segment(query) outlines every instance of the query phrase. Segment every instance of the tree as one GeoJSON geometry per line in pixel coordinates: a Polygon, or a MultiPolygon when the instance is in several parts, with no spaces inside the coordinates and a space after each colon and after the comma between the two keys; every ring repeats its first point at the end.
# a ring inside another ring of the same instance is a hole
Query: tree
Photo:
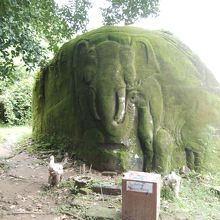
{"type": "MultiPolygon", "coordinates": [[[[11,73],[14,68],[15,62],[15,58],[18,57],[25,63],[27,70],[33,69],[35,66],[40,64],[43,60],[47,60],[48,49],[51,51],[56,52],[60,43],[73,37],[76,33],[85,31],[89,20],[88,16],[88,12],[92,5],[91,0],[69,0],[67,5],[60,7],[56,4],[56,0],[0,0],[0,76],[4,77],[11,73]],[[44,43],[47,42],[48,46],[44,43]]],[[[136,21],[140,17],[145,17],[158,14],[159,0],[107,0],[109,5],[105,8],[102,8],[103,22],[105,24],[116,24],[123,21],[126,24],[130,24],[136,21]]]]}
{"type": "Polygon", "coordinates": [[[122,22],[126,25],[132,24],[140,18],[145,18],[149,16],[149,15],[156,16],[158,15],[159,9],[159,0],[106,0],[111,4],[106,8],[102,8],[102,15],[104,19],[104,24],[116,24],[122,22]]]}

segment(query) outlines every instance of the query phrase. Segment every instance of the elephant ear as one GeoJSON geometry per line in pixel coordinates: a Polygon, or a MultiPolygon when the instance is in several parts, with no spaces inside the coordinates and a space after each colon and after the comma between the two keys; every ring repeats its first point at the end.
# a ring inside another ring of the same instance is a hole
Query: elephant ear
{"type": "Polygon", "coordinates": [[[94,45],[90,45],[88,41],[84,40],[80,41],[79,41],[75,47],[74,55],[73,60],[73,68],[77,70],[79,79],[81,81],[87,82],[85,83],[90,84],[94,77],[96,70],[97,59],[96,56],[96,50],[94,45]]]}
{"type": "Polygon", "coordinates": [[[130,46],[128,46],[122,45],[120,48],[120,55],[119,53],[120,63],[124,73],[124,78],[128,88],[132,88],[134,87],[133,83],[134,84],[136,77],[136,72],[134,63],[135,59],[135,55],[134,52],[130,46]]]}
{"type": "Polygon", "coordinates": [[[76,68],[81,65],[84,64],[85,59],[89,46],[89,42],[86,40],[83,40],[79,41],[76,45],[74,50],[73,61],[73,67],[76,68]]]}
{"type": "Polygon", "coordinates": [[[140,38],[136,40],[135,46],[136,56],[135,54],[136,60],[136,66],[137,72],[141,73],[145,75],[145,77],[148,77],[152,75],[160,73],[160,69],[159,64],[156,57],[152,46],[148,40],[140,38]]]}

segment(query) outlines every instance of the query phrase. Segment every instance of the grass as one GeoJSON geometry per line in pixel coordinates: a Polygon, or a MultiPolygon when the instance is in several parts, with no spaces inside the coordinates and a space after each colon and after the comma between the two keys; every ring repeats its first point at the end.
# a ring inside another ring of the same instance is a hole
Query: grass
{"type": "Polygon", "coordinates": [[[166,199],[163,199],[161,203],[162,207],[162,212],[167,213],[172,215],[176,215],[178,213],[182,213],[186,214],[189,220],[194,220],[196,216],[200,215],[204,219],[208,220],[215,219],[220,219],[220,195],[218,195],[216,191],[212,190],[212,187],[219,181],[218,176],[206,175],[199,174],[194,172],[192,172],[188,177],[183,179],[182,182],[179,198],[174,198],[172,194],[166,193],[166,199]]]}
{"type": "MultiPolygon", "coordinates": [[[[23,150],[25,146],[29,146],[28,141],[31,138],[32,130],[30,126],[10,126],[0,125],[0,144],[3,144],[9,147],[11,150],[13,154],[20,150],[23,150]]],[[[4,153],[4,150],[3,151],[4,153]]]]}
{"type": "Polygon", "coordinates": [[[9,139],[16,139],[16,143],[19,142],[21,142],[31,136],[31,127],[29,126],[10,126],[0,125],[0,144],[4,143],[5,142],[9,139]]]}

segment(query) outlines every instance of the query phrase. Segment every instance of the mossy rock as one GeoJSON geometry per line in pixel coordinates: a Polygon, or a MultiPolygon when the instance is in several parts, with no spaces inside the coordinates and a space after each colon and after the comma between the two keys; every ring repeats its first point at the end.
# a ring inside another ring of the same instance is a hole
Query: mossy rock
{"type": "Polygon", "coordinates": [[[208,128],[212,127],[218,129],[220,117],[220,108],[219,85],[213,75],[190,49],[169,33],[161,31],[150,31],[132,27],[120,27],[106,26],[79,36],[63,45],[60,50],[50,63],[38,73],[33,93],[33,135],[36,140],[48,141],[48,137],[53,136],[57,142],[62,139],[62,144],[66,145],[69,151],[75,151],[78,157],[100,170],[116,170],[120,172],[128,169],[148,171],[155,170],[161,172],[167,172],[186,164],[193,169],[201,169],[204,165],[207,143],[208,128]]]}

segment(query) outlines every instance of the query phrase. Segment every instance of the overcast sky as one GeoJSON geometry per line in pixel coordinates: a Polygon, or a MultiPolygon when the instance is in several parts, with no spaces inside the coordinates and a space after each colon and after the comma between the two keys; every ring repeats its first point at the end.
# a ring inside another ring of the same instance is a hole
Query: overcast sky
{"type": "MultiPolygon", "coordinates": [[[[161,29],[168,30],[171,32],[186,44],[199,56],[210,70],[211,70],[220,83],[220,58],[219,54],[220,50],[220,0],[160,0],[160,14],[157,18],[153,18],[143,19],[135,24],[133,25],[148,29],[161,29]]],[[[90,13],[90,23],[87,30],[90,30],[101,26],[102,19],[98,9],[103,5],[104,0],[94,0],[93,2],[94,7],[90,13]]],[[[59,2],[66,1],[68,0],[59,0],[59,2]]]]}
{"type": "Polygon", "coordinates": [[[220,83],[220,58],[219,54],[220,50],[220,0],[161,0],[160,7],[160,16],[155,19],[148,19],[140,21],[137,25],[145,28],[154,29],[165,29],[170,31],[186,44],[196,53],[197,53],[210,70],[214,73],[220,83]]]}

